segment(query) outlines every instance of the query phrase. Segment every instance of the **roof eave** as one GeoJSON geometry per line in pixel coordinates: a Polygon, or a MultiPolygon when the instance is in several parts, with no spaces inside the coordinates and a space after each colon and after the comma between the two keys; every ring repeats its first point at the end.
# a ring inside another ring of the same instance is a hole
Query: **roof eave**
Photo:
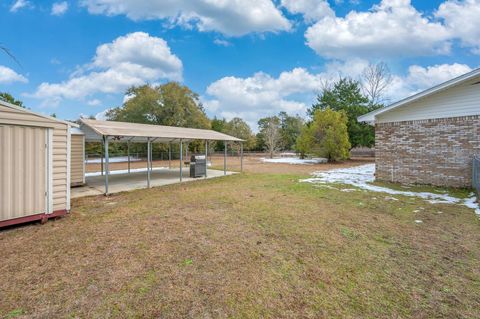
{"type": "Polygon", "coordinates": [[[37,116],[53,121],[58,122],[74,127],[79,127],[79,125],[75,123],[68,121],[62,120],[49,116],[38,113],[11,103],[0,100],[0,104],[7,107],[11,108],[28,113],[37,116]]]}
{"type": "Polygon", "coordinates": [[[387,107],[376,110],[363,115],[356,119],[360,122],[375,123],[375,119],[377,115],[386,113],[395,109],[402,106],[409,104],[418,100],[432,95],[438,92],[445,90],[454,86],[470,80],[475,77],[480,76],[480,68],[479,68],[450,80],[442,83],[423,91],[403,99],[392,104],[387,107]]]}

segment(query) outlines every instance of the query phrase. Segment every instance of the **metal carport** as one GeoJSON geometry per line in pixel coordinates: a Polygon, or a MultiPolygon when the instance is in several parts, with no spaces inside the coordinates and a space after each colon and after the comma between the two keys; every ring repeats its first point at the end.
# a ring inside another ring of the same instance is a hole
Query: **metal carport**
{"type": "Polygon", "coordinates": [[[223,141],[225,145],[224,158],[224,175],[226,175],[226,168],[227,150],[228,142],[235,142],[240,143],[241,165],[241,172],[243,169],[243,140],[232,136],[211,130],[157,125],[109,121],[105,121],[86,119],[81,119],[80,129],[85,133],[85,142],[103,142],[105,159],[105,195],[108,195],[109,171],[108,167],[109,163],[109,157],[108,148],[109,142],[136,143],[147,143],[147,188],[150,188],[150,182],[152,166],[152,143],[168,143],[169,147],[173,143],[179,143],[180,149],[180,183],[182,180],[183,150],[183,144],[191,141],[198,140],[205,141],[205,154],[208,159],[208,145],[209,141],[223,141]]]}

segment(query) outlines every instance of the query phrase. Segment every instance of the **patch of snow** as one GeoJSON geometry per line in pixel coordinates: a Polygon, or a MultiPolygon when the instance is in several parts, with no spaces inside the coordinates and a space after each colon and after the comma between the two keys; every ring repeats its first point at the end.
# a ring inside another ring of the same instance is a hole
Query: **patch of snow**
{"type": "MultiPolygon", "coordinates": [[[[109,172],[109,175],[128,174],[128,170],[114,170],[109,172]]],[[[140,168],[136,169],[131,169],[130,172],[132,173],[147,172],[147,168],[140,168]]],[[[87,177],[100,176],[103,174],[100,172],[92,172],[90,173],[86,173],[85,176],[87,177]]],[[[155,171],[168,169],[168,167],[156,167],[152,168],[152,171],[155,171]]]]}
{"type": "Polygon", "coordinates": [[[471,193],[469,198],[465,199],[464,204],[466,206],[475,210],[476,214],[480,215],[480,206],[474,193],[471,193]]]}
{"type": "MultiPolygon", "coordinates": [[[[109,163],[115,163],[124,162],[128,162],[128,156],[119,156],[117,157],[109,157],[109,163]]],[[[101,158],[93,158],[89,159],[87,159],[86,158],[85,163],[101,163],[101,158]]],[[[143,159],[134,157],[131,156],[130,159],[131,162],[136,161],[140,161],[143,159]]],[[[104,161],[105,163],[105,158],[104,161]]]]}
{"type": "Polygon", "coordinates": [[[297,157],[283,157],[279,158],[261,158],[260,160],[266,163],[281,163],[285,164],[304,165],[309,165],[327,163],[328,161],[327,159],[323,158],[301,159],[297,157]]]}
{"type": "Polygon", "coordinates": [[[385,200],[387,200],[397,201],[400,200],[394,197],[387,196],[386,195],[385,200]]]}
{"type": "Polygon", "coordinates": [[[415,223],[420,224],[418,223],[423,223],[423,221],[421,220],[415,220],[415,223]]]}
{"type": "Polygon", "coordinates": [[[471,193],[468,198],[459,198],[445,194],[439,194],[427,192],[420,192],[396,190],[386,187],[379,186],[371,184],[374,180],[375,164],[368,164],[349,168],[335,169],[326,171],[316,172],[312,174],[312,178],[305,179],[300,181],[316,184],[345,184],[353,186],[363,190],[374,192],[386,193],[392,195],[401,195],[411,197],[419,197],[431,203],[454,204],[461,204],[474,210],[476,214],[480,216],[480,206],[476,199],[475,194],[471,193]]]}

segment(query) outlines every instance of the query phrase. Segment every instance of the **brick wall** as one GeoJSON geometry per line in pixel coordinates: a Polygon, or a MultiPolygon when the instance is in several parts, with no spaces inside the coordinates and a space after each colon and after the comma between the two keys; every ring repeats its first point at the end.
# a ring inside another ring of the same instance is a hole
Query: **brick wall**
{"type": "Polygon", "coordinates": [[[375,149],[376,155],[376,178],[380,180],[410,184],[430,184],[438,186],[461,187],[472,187],[472,159],[474,154],[480,154],[480,116],[450,118],[386,123],[376,123],[376,145],[375,149]]]}

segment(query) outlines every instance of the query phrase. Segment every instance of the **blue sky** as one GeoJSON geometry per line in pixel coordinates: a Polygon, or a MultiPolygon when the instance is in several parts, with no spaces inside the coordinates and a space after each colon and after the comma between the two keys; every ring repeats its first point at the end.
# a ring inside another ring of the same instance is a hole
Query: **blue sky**
{"type": "Polygon", "coordinates": [[[0,54],[0,91],[10,92],[33,110],[48,114],[55,113],[61,118],[75,119],[82,115],[96,115],[111,107],[122,105],[126,88],[132,84],[155,83],[177,80],[190,87],[200,95],[209,116],[231,117],[240,115],[253,125],[258,118],[283,111],[303,115],[324,83],[335,80],[340,75],[360,78],[363,70],[370,62],[385,61],[389,66],[394,77],[387,93],[390,102],[471,70],[480,65],[480,0],[413,1],[405,0],[364,1],[360,0],[327,1],[323,0],[209,0],[152,1],[148,0],[88,0],[52,1],[0,0],[0,43],[15,55],[20,65],[4,54],[0,54]]]}

